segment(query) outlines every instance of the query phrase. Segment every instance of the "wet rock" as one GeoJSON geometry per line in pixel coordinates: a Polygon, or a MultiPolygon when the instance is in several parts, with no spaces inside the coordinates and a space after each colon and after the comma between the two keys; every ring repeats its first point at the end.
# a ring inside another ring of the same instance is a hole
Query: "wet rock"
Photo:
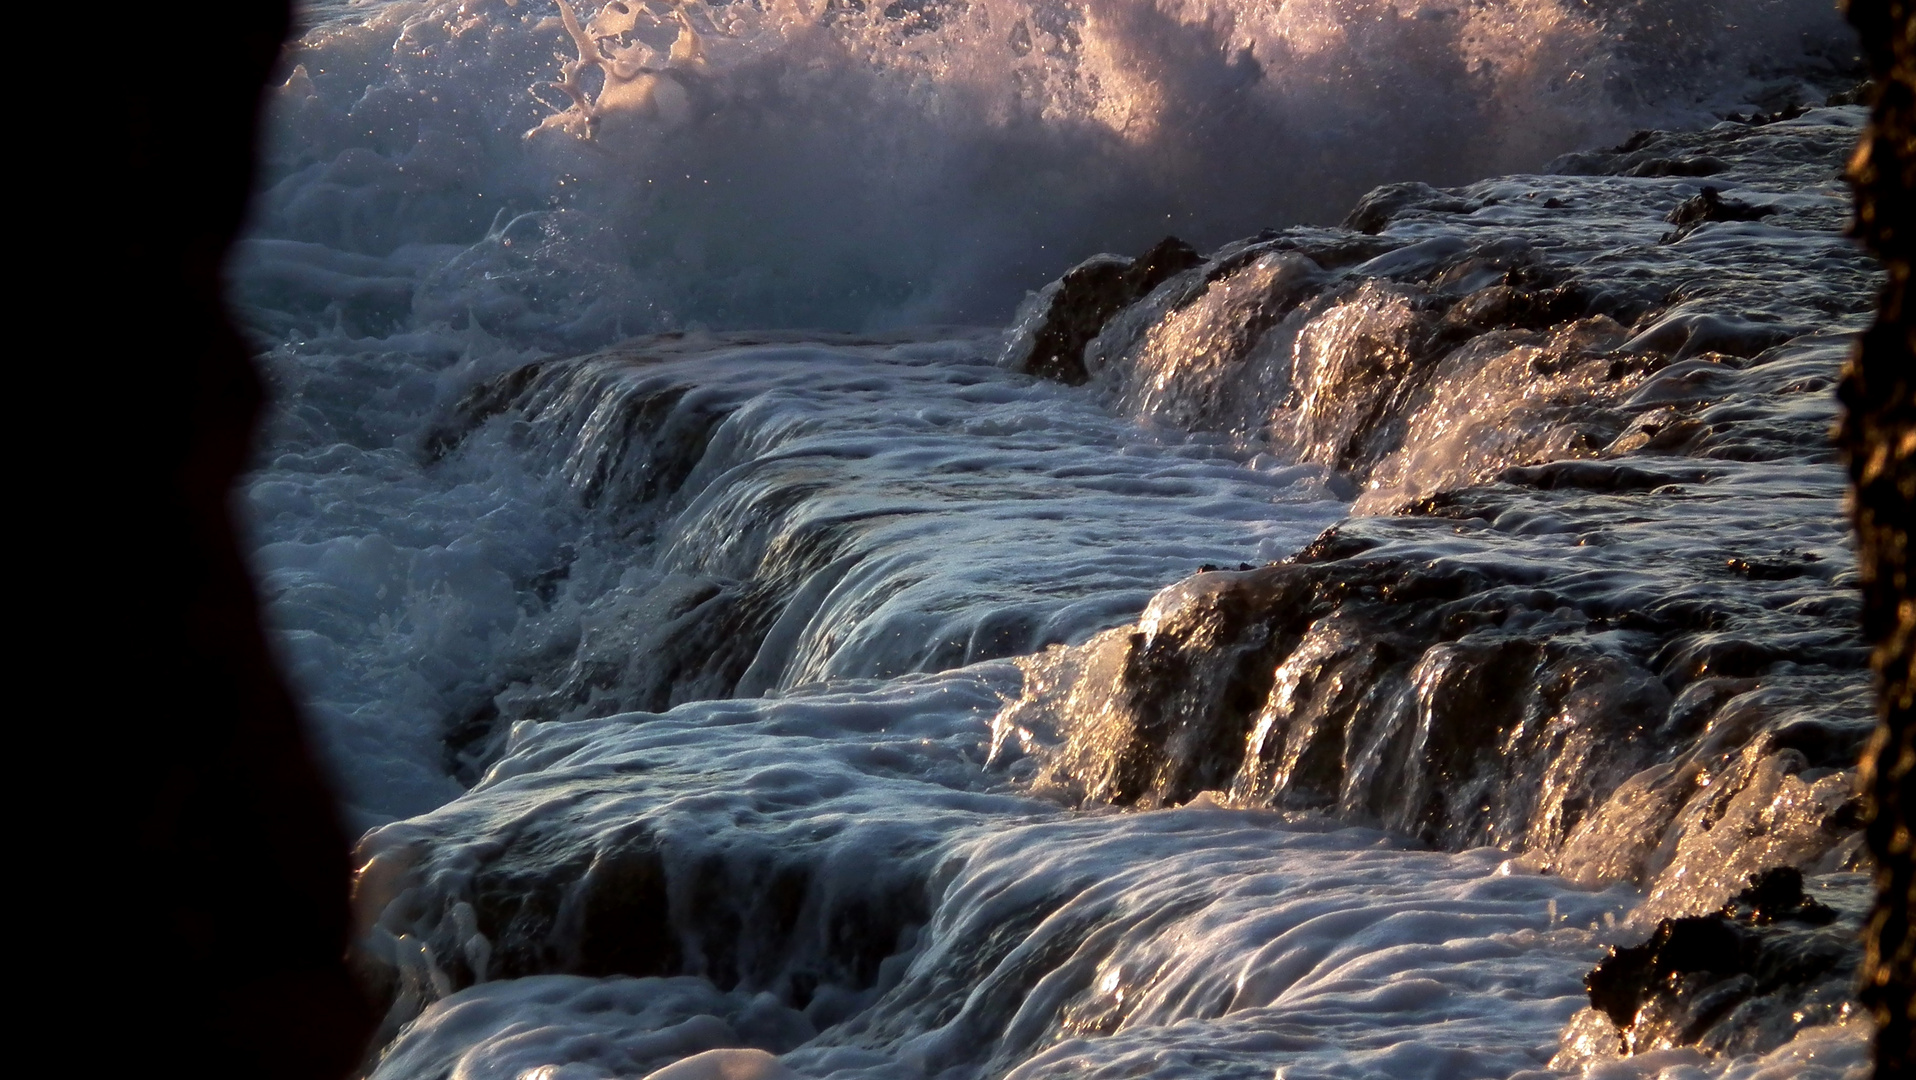
{"type": "MultiPolygon", "coordinates": [[[[1536,536],[1569,537],[1596,557],[1619,540],[1560,515],[1577,502],[1674,522],[1686,515],[1679,482],[1710,490],[1718,466],[1643,460],[1565,460],[1503,471],[1500,483],[1426,495],[1387,518],[1357,519],[1328,531],[1288,562],[1250,571],[1202,574],[1158,595],[1143,620],[1061,657],[1050,687],[1018,705],[1064,738],[1045,766],[1050,782],[1076,800],[1174,806],[1202,790],[1225,790],[1239,803],[1321,812],[1404,831],[1440,848],[1495,843],[1576,864],[1579,880],[1668,885],[1671,909],[1723,902],[1694,860],[1725,865],[1715,848],[1753,828],[1764,838],[1749,850],[1804,866],[1849,842],[1856,822],[1833,810],[1849,796],[1845,768],[1861,727],[1848,719],[1864,654],[1847,624],[1793,601],[1788,630],[1774,612],[1786,597],[1833,594],[1821,560],[1785,553],[1795,574],[1727,574],[1722,550],[1694,552],[1696,587],[1647,589],[1648,576],[1609,588],[1595,569],[1563,577],[1525,557],[1536,536]]],[[[1675,552],[1620,543],[1617,558],[1669,562],[1675,552]]]]}
{"type": "MultiPolygon", "coordinates": [[[[1754,126],[1776,123],[1798,118],[1811,110],[1812,105],[1799,102],[1769,112],[1759,111],[1748,113],[1732,113],[1723,118],[1733,122],[1750,124],[1754,126]]],[[[1856,104],[1856,100],[1844,100],[1847,94],[1841,92],[1825,96],[1825,105],[1856,104]]]]}
{"type": "Polygon", "coordinates": [[[1812,553],[1804,554],[1786,552],[1770,558],[1753,558],[1733,557],[1726,560],[1726,567],[1730,572],[1752,580],[1789,580],[1810,572],[1812,565],[1820,561],[1820,557],[1812,553]]]}
{"type": "Polygon", "coordinates": [[[428,461],[438,461],[453,453],[484,423],[518,405],[526,393],[538,380],[545,364],[533,362],[514,369],[502,376],[481,383],[470,390],[427,431],[422,441],[422,449],[428,461]]]}
{"type": "Polygon", "coordinates": [[[1857,105],[1867,105],[1873,103],[1877,90],[1877,83],[1871,79],[1867,79],[1848,89],[1827,94],[1824,104],[1828,106],[1857,105]]]}
{"type": "MultiPolygon", "coordinates": [[[[1707,221],[1775,217],[1776,242],[1805,255],[1800,302],[1778,303],[1780,281],[1767,268],[1760,281],[1721,244],[1659,245],[1640,215],[1668,212],[1671,190],[1696,191],[1688,185],[1503,180],[1447,190],[1414,183],[1387,185],[1368,194],[1341,228],[1269,231],[1220,249],[1209,262],[1111,315],[1098,304],[1062,353],[1031,343],[1060,333],[1074,284],[1121,276],[1130,264],[1101,256],[1039,295],[1044,307],[1022,314],[1003,363],[1075,381],[1095,378],[1116,410],[1150,423],[1227,434],[1275,455],[1331,468],[1330,490],[1359,492],[1359,512],[1388,512],[1449,489],[1491,482],[1506,468],[1643,451],[1761,461],[1824,445],[1822,431],[1805,428],[1786,448],[1767,436],[1772,426],[1704,422],[1698,414],[1739,391],[1738,371],[1855,306],[1865,283],[1860,256],[1828,241],[1839,222],[1829,206],[1797,202],[1758,207],[1711,192],[1686,204],[1679,229],[1707,221]],[[1592,238],[1561,233],[1548,206],[1567,200],[1610,202],[1619,224],[1592,238]],[[1592,259],[1619,272],[1588,273],[1592,259]],[[1663,405],[1675,415],[1643,417],[1663,405]]],[[[1802,169],[1788,183],[1823,183],[1852,138],[1845,115],[1814,122],[1641,133],[1616,149],[1558,162],[1560,174],[1594,176],[1728,169],[1739,190],[1776,190],[1779,161],[1802,169]]]]}
{"type": "Polygon", "coordinates": [[[1878,862],[1878,896],[1866,933],[1865,999],[1879,1023],[1876,1063],[1879,1077],[1907,1075],[1916,1061],[1916,859],[1910,838],[1916,816],[1916,642],[1916,590],[1909,573],[1911,521],[1916,519],[1916,371],[1916,311],[1908,297],[1911,271],[1916,255],[1916,18],[1907,5],[1878,0],[1856,0],[1847,6],[1875,84],[1870,120],[1845,173],[1857,193],[1852,234],[1863,238],[1888,270],[1876,322],[1862,337],[1838,391],[1846,410],[1836,437],[1846,454],[1852,487],[1850,503],[1861,579],[1864,635],[1874,648],[1871,664],[1879,675],[1881,723],[1863,760],[1864,789],[1873,806],[1867,841],[1878,862]]]}
{"type": "Polygon", "coordinates": [[[804,1008],[821,985],[858,989],[873,985],[883,960],[897,952],[902,935],[926,919],[925,874],[929,871],[906,852],[851,888],[820,871],[818,845],[830,846],[831,836],[751,836],[742,848],[686,851],[686,838],[659,824],[660,806],[641,811],[647,762],[618,765],[558,797],[567,812],[518,822],[461,854],[429,853],[411,870],[410,887],[377,911],[377,925],[355,956],[387,1011],[384,1036],[389,1037],[431,1003],[477,983],[542,974],[604,976],[700,976],[723,990],[750,984],[804,1008]]]}
{"type": "Polygon", "coordinates": [[[1842,1018],[1853,1007],[1849,993],[1858,961],[1848,927],[1833,927],[1838,911],[1804,894],[1804,876],[1794,868],[1778,867],[1753,876],[1748,887],[1717,912],[1703,916],[1662,920],[1648,940],[1637,946],[1617,947],[1585,977],[1591,1004],[1615,1025],[1625,1054],[1677,1046],[1695,1046],[1713,1053],[1763,1053],[1787,1041],[1799,1029],[1842,1018]]]}
{"type": "MultiPolygon", "coordinates": [[[[1802,755],[1806,764],[1813,768],[1847,768],[1857,761],[1869,738],[1869,725],[1859,721],[1841,723],[1827,719],[1805,718],[1784,725],[1769,736],[1770,745],[1776,749],[1793,751],[1802,755]]],[[[1858,805],[1851,801],[1833,826],[1852,829],[1859,823],[1851,820],[1858,805]]]]}
{"type": "Polygon", "coordinates": [[[1671,158],[1652,157],[1640,161],[1621,171],[1621,175],[1636,177],[1702,176],[1715,175],[1729,170],[1729,165],[1720,159],[1705,155],[1671,158]]]}
{"type": "Polygon", "coordinates": [[[1308,258],[1326,270],[1335,270],[1357,265],[1378,257],[1402,245],[1402,241],[1358,232],[1297,227],[1271,238],[1271,247],[1281,250],[1293,251],[1308,258]]]}
{"type": "Polygon", "coordinates": [[[1460,213],[1468,210],[1468,202],[1454,195],[1419,181],[1386,185],[1373,190],[1360,200],[1343,222],[1345,228],[1368,234],[1380,233],[1395,217],[1412,208],[1442,213],[1460,213]]]}
{"type": "Polygon", "coordinates": [[[1776,214],[1776,208],[1769,206],[1760,206],[1722,197],[1718,189],[1712,186],[1704,186],[1698,194],[1684,201],[1667,216],[1666,220],[1677,227],[1674,231],[1665,235],[1660,243],[1673,243],[1684,238],[1703,224],[1712,222],[1753,221],[1776,214]]]}
{"type": "Polygon", "coordinates": [[[1720,913],[1727,918],[1748,921],[1760,927],[1779,921],[1791,920],[1813,925],[1825,925],[1837,917],[1835,909],[1806,896],[1803,888],[1804,880],[1801,871],[1790,867],[1777,867],[1752,877],[1750,887],[1731,899],[1720,913]]]}
{"type": "Polygon", "coordinates": [[[1130,262],[1104,257],[1089,260],[1066,274],[1059,283],[1042,324],[1032,340],[1029,354],[1019,366],[1032,374],[1074,385],[1084,383],[1088,377],[1083,360],[1083,349],[1118,311],[1142,298],[1173,275],[1201,264],[1205,260],[1188,244],[1174,237],[1166,237],[1143,255],[1130,262]]]}
{"type": "Polygon", "coordinates": [[[1569,154],[1552,161],[1545,169],[1551,173],[1574,176],[1616,175],[1647,178],[1714,175],[1731,169],[1730,163],[1699,145],[1697,140],[1678,133],[1659,131],[1638,131],[1627,140],[1608,151],[1588,151],[1569,154]]]}
{"type": "MultiPolygon", "coordinates": [[[[1656,247],[1656,219],[1686,184],[1551,183],[1607,205],[1622,226],[1595,238],[1535,228],[1540,178],[1448,192],[1411,184],[1379,191],[1352,219],[1354,231],[1288,230],[1229,246],[1206,263],[1172,240],[1137,261],[1105,256],[1074,269],[1020,315],[1018,368],[1068,382],[1090,379],[1120,411],[1169,427],[1218,433],[1330,471],[1326,487],[1363,492],[1360,512],[1391,512],[1332,530],[1287,564],[1202,573],[1161,593],[1140,622],[1021,664],[1050,665],[1000,721],[1028,732],[1032,767],[1052,792],[1077,801],[1168,807],[1214,791],[1231,801],[1381,825],[1440,848],[1495,844],[1526,851],[1581,883],[1666,884],[1657,915],[1715,909],[1752,868],[1822,861],[1857,828],[1842,761],[1855,733],[1840,721],[1862,679],[1857,646],[1829,574],[1740,553],[1765,550],[1776,499],[1838,497],[1823,441],[1830,410],[1819,407],[1844,344],[1792,341],[1820,324],[1804,311],[1856,291],[1860,278],[1828,215],[1803,223],[1800,198],[1776,213],[1798,233],[1784,252],[1816,252],[1754,276],[1706,242],[1656,247]],[[1575,280],[1566,268],[1616,260],[1629,271],[1575,280]],[[1784,470],[1738,470],[1734,462],[1786,461],[1784,470]]],[[[1775,126],[1760,154],[1736,147],[1750,132],[1647,136],[1599,163],[1611,173],[1700,158],[1739,163],[1797,153],[1822,183],[1836,158],[1828,126],[1775,126]]],[[[1736,965],[1751,919],[1673,931],[1678,981],[1736,965]]],[[[1744,1008],[1758,975],[1740,968],[1685,997],[1677,1034],[1744,1008]]],[[[637,453],[583,462],[580,475],[603,491],[650,491],[660,470],[637,453]]],[[[672,631],[692,662],[762,632],[742,618],[712,616],[709,637],[672,631]]],[[[717,912],[727,894],[716,871],[675,871],[682,894],[717,912]]],[[[822,530],[801,539],[816,554],[791,561],[821,574],[836,546],[822,530]]],[[[767,868],[749,887],[768,896],[805,891],[767,868]]],[[[618,444],[644,446],[643,394],[624,402],[635,418],[618,444]]],[[[753,919],[713,931],[706,958],[728,969],[723,944],[753,919]]],[[[1788,539],[1838,549],[1834,531],[1804,525],[1788,539]]],[[[1009,624],[974,651],[1007,652],[1023,631],[1009,624]]],[[[644,896],[643,860],[607,877],[644,896]]],[[[703,592],[686,594],[686,610],[743,610],[703,592]]],[[[528,388],[518,412],[538,416],[544,391],[528,388]]],[[[655,666],[675,654],[649,643],[634,651],[655,666]]],[[[589,878],[596,854],[553,873],[589,878]]],[[[609,681],[652,686],[628,670],[609,681]]]]}
{"type": "Polygon", "coordinates": [[[1445,315],[1440,327],[1441,333],[1461,338],[1499,327],[1542,329],[1582,316],[1590,309],[1592,297],[1574,284],[1535,289],[1498,283],[1461,299],[1445,315]]]}
{"type": "Polygon", "coordinates": [[[1086,715],[1053,765],[1056,780],[1091,800],[1150,806],[1179,804],[1200,790],[1228,788],[1236,799],[1292,808],[1332,808],[1360,820],[1379,821],[1443,847],[1530,841],[1545,848],[1559,841],[1590,803],[1644,755],[1635,718],[1662,714],[1669,696],[1637,663],[1560,635],[1584,622],[1561,608],[1561,598],[1529,587],[1523,572],[1366,558],[1360,541],[1329,533],[1295,562],[1242,572],[1204,574],[1158,596],[1140,632],[1114,631],[1090,645],[1072,694],[1082,697],[1086,715]],[[1566,782],[1540,800],[1533,781],[1552,770],[1588,774],[1589,781],[1566,782]],[[1579,716],[1577,732],[1536,722],[1566,709],[1579,716]],[[1524,611],[1553,613],[1532,632],[1512,632],[1524,611]]]}
{"type": "Polygon", "coordinates": [[[1533,466],[1523,466],[1505,470],[1496,476],[1499,481],[1544,490],[1574,489],[1611,492],[1650,491],[1667,485],[1699,482],[1707,475],[1695,470],[1656,470],[1608,461],[1592,461],[1574,459],[1533,466]]]}
{"type": "Polygon", "coordinates": [[[530,843],[516,844],[476,876],[474,894],[478,930],[492,943],[492,972],[464,972],[466,980],[560,971],[588,975],[627,974],[637,976],[675,974],[683,961],[669,922],[665,868],[653,839],[641,833],[612,842],[595,854],[572,850],[554,837],[530,838],[530,843]]]}
{"type": "MultiPolygon", "coordinates": [[[[1700,312],[1684,305],[1662,316],[1623,346],[1625,352],[1665,354],[1675,364],[1710,353],[1733,358],[1752,358],[1801,334],[1805,327],[1700,312]]],[[[1673,371],[1663,376],[1657,392],[1672,401],[1670,382],[1679,376],[1673,371]]],[[[1698,399],[1720,396],[1720,391],[1705,389],[1694,395],[1698,399]]]]}

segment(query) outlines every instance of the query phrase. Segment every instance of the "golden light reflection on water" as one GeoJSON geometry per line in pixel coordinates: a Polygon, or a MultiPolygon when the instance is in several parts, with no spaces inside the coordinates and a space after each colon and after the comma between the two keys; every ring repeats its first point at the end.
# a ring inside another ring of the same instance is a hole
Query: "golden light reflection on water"
{"type": "Polygon", "coordinates": [[[552,110],[537,129],[593,138],[608,119],[676,128],[692,114],[686,87],[787,51],[862,59],[903,86],[940,99],[962,89],[962,105],[1006,124],[1035,120],[1097,126],[1129,145],[1150,145],[1253,104],[1282,106],[1387,96],[1405,104],[1466,83],[1508,125],[1544,112],[1563,113],[1566,100],[1593,93],[1601,80],[1604,41],[1586,6],[1554,0],[1406,3],[1377,0],[1172,0],[1158,4],[1113,0],[1058,4],[1000,0],[946,6],[927,0],[848,8],[788,0],[760,5],[617,0],[595,7],[557,0],[559,17],[534,29],[560,30],[575,56],[562,56],[549,84],[535,88],[552,110]]]}

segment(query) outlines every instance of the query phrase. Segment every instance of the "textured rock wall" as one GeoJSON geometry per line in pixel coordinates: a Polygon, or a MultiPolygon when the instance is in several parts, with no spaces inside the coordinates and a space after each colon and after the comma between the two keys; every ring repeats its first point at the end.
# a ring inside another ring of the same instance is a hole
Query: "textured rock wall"
{"type": "Polygon", "coordinates": [[[1863,995],[1881,1024],[1877,1057],[1878,1076],[1907,1076],[1912,1066],[1912,988],[1916,975],[1910,916],[1916,908],[1916,877],[1912,877],[1912,766],[1916,761],[1911,713],[1916,681],[1916,602],[1909,581],[1909,533],[1916,501],[1916,405],[1912,401],[1912,377],[1916,372],[1916,314],[1910,307],[1911,258],[1916,255],[1916,48],[1916,9],[1901,0],[1850,0],[1847,14],[1859,33],[1878,88],[1870,124],[1849,167],[1857,195],[1856,232],[1880,255],[1888,272],[1878,318],[1847,369],[1841,392],[1847,413],[1838,436],[1847,452],[1854,490],[1852,510],[1865,593],[1864,619],[1882,694],[1881,724],[1865,756],[1866,784],[1875,806],[1868,839],[1878,861],[1879,895],[1868,928],[1863,995]]]}

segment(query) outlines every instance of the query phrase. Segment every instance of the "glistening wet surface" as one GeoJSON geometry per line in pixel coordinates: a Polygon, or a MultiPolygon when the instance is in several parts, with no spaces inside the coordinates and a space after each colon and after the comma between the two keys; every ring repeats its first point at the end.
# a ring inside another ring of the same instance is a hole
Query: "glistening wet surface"
{"type": "MultiPolygon", "coordinates": [[[[613,178],[721,180],[725,146],[776,146],[738,134],[760,111],[835,147],[824,88],[859,85],[892,108],[959,93],[975,10],[854,15],[812,37],[755,8],[684,15],[709,58],[625,9],[583,104],[535,110],[488,80],[542,68],[563,19],[483,6],[343,13],[314,32],[277,105],[311,129],[280,148],[243,288],[281,404],[246,497],[275,630],[365,835],[357,960],[389,1010],[374,1076],[665,1077],[1838,1077],[1862,1073],[1866,1038],[1848,995],[1861,890],[1852,762],[1871,721],[1837,465],[1827,443],[1836,372],[1871,303],[1874,270],[1845,239],[1841,169],[1862,110],[1799,107],[1566,156],[1542,171],[1447,188],[1394,184],[1360,199],[1343,227],[1279,227],[1205,252],[1174,242],[1089,261],[1028,298],[1009,328],[714,332],[687,322],[818,321],[883,326],[971,316],[1051,239],[1105,234],[1066,217],[1033,164],[982,222],[1050,215],[1043,230],[990,227],[986,255],[911,249],[868,203],[815,205],[844,235],[809,247],[764,221],[757,249],[713,249],[690,190],[622,199],[613,178]],[[548,175],[580,194],[483,225],[480,195],[520,197],[548,175]],[[909,80],[843,75],[844,41],[883,42],[909,80]],[[772,75],[815,96],[750,97],[772,75]]],[[[1347,59],[1492,58],[1518,40],[1637,66],[1659,56],[1643,4],[1591,25],[1546,3],[1424,12],[1360,33],[1309,4],[1241,31],[1324,47],[1258,87],[1248,123],[1305,116],[1289,146],[1348,162],[1401,115],[1365,92],[1340,105],[1308,97],[1311,74],[1347,59]],[[1348,112],[1381,124],[1347,146],[1326,133],[1348,112]]],[[[1119,188],[1166,147],[1219,163],[1145,123],[1184,106],[1087,89],[1129,36],[1076,9],[1025,28],[1046,107],[1027,165],[1107,146],[1119,188]]],[[[1480,125],[1486,103],[1555,103],[1498,131],[1537,134],[1586,105],[1614,123],[1618,85],[1562,102],[1502,68],[1494,86],[1422,80],[1448,131],[1480,125]]],[[[956,131],[974,149],[1011,131],[931,113],[903,134],[899,162],[956,131]]],[[[1340,183],[1299,199],[1351,202],[1359,172],[1322,169],[1340,183]]],[[[1473,167],[1531,152],[1472,144],[1473,167]]],[[[1194,78],[1178,101],[1229,91],[1194,78]]],[[[1211,71],[1198,52],[1160,70],[1211,71]]]]}

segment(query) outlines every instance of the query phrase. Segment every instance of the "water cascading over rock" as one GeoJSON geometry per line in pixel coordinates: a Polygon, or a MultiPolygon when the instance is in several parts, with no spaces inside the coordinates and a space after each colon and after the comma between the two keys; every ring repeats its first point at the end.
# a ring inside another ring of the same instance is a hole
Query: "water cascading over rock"
{"type": "MultiPolygon", "coordinates": [[[[1296,229],[1229,246],[1104,322],[1083,351],[1084,366],[1109,402],[1145,421],[1217,430],[1252,447],[1329,466],[1368,511],[1278,566],[1203,574],[1160,594],[1137,624],[1030,663],[1028,696],[999,717],[1001,747],[1029,741],[1049,783],[1072,799],[1159,807],[1214,789],[1241,804],[1320,810],[1401,830],[1443,847],[1512,847],[1577,881],[1635,881],[1666,914],[1719,904],[1751,874],[1779,865],[1849,865],[1857,858],[1855,760],[1866,736],[1862,658],[1835,519],[1783,541],[1763,533],[1764,498],[1836,497],[1833,487],[1801,488],[1807,463],[1826,461],[1828,363],[1843,345],[1815,328],[1862,312],[1868,272],[1860,257],[1787,230],[1833,226],[1839,199],[1813,212],[1778,189],[1744,183],[1738,200],[1652,188],[1580,186],[1575,176],[1684,174],[1652,164],[1709,159],[1712,179],[1745,181],[1755,160],[1793,160],[1803,183],[1826,188],[1856,129],[1806,117],[1681,135],[1646,133],[1615,152],[1568,157],[1554,176],[1496,181],[1454,192],[1407,184],[1370,195],[1340,231],[1296,229]],[[1752,273],[1721,243],[1748,223],[1794,253],[1752,273]],[[1554,230],[1550,220],[1568,205],[1602,206],[1624,224],[1600,236],[1554,230]],[[1542,547],[1562,549],[1563,566],[1538,558],[1542,547]]],[[[1006,363],[1024,366],[1034,334],[1068,295],[1036,294],[1006,349],[1006,363]]]]}
{"type": "MultiPolygon", "coordinates": [[[[544,460],[597,528],[641,539],[662,524],[668,552],[724,586],[655,585],[627,630],[603,622],[608,642],[658,638],[635,652],[580,643],[567,662],[499,696],[464,751],[479,782],[468,797],[367,838],[365,962],[390,993],[395,1075],[495,980],[695,976],[710,983],[726,1037],[766,1047],[928,1045],[950,1066],[999,1071],[1040,1052],[1044,1031],[1119,1040],[1159,1006],[1106,949],[1133,934],[1152,957],[1186,908],[1158,908],[1142,879],[1092,904],[1086,868],[1000,903],[972,886],[950,839],[1050,805],[1272,809],[1291,821],[1376,825],[1435,849],[1517,851],[1511,888],[1641,888],[1634,926],[1707,916],[1778,866],[1805,871],[1821,897],[1861,859],[1855,757],[1868,733],[1867,685],[1826,430],[1834,368],[1866,304],[1870,265],[1835,236],[1845,208],[1829,179],[1856,130],[1857,109],[1632,139],[1632,148],[1454,192],[1412,187],[1378,193],[1344,229],[1289,229],[1231,245],[1114,308],[1098,290],[1049,289],[1035,297],[999,350],[1001,364],[1074,380],[1056,342],[1078,340],[1086,394],[1133,422],[1233,454],[1239,475],[1297,475],[1365,510],[1278,562],[1234,560],[1159,591],[1138,619],[1081,617],[1052,650],[990,664],[1042,644],[1044,619],[924,636],[896,538],[834,508],[833,442],[807,442],[758,395],[790,378],[778,339],[661,337],[499,376],[455,403],[421,451],[454,463],[499,437],[544,460]],[[1709,212],[1698,182],[1644,164],[1708,151],[1718,200],[1777,208],[1753,220],[1709,212]],[[885,690],[811,682],[865,656],[927,674],[885,690]],[[879,790],[936,775],[941,791],[906,815],[879,790]],[[961,718],[997,712],[989,762],[961,718]],[[861,748],[850,765],[831,751],[840,714],[861,748]],[[888,872],[848,871],[878,849],[888,872]]],[[[1642,1040],[1762,1055],[1843,1014],[1829,965],[1803,964],[1773,987],[1740,968],[1697,982],[1733,1008],[1642,1026],[1642,1040]],[[1809,994],[1829,1010],[1782,1008],[1809,994]]],[[[850,338],[874,363],[808,354],[803,386],[866,393],[926,363],[850,338]]],[[[1027,393],[1055,418],[1059,388],[1003,370],[958,383],[992,405],[971,422],[998,433],[1027,393]]],[[[1140,473],[1106,474],[1130,458],[1060,460],[1049,447],[1047,486],[1070,476],[1142,492],[1166,474],[1139,448],[1140,473]]],[[[1574,1023],[1565,1062],[1596,1062],[1631,1046],[1601,1009],[1574,1023]]],[[[909,516],[931,520],[921,493],[947,481],[914,449],[909,516]]],[[[1101,280],[1122,280],[1126,259],[1097,259],[1101,280]]],[[[1166,1002],[1196,989],[1160,972],[1166,1002]]]]}
{"type": "Polygon", "coordinates": [[[1862,808],[1854,764],[1870,710],[1828,393],[1877,279],[1846,241],[1839,171],[1862,111],[1822,97],[1849,68],[1797,56],[1831,15],[1806,3],[1175,4],[611,5],[593,10],[482,2],[355,8],[316,27],[276,102],[305,129],[278,147],[244,293],[285,406],[247,496],[275,622],[364,825],[356,959],[389,1006],[377,1076],[774,1067],[834,1079],[1399,1074],[1692,1067],[1835,1077],[1864,1051],[1838,940],[1859,924],[1862,808]],[[1720,117],[1462,188],[1393,183],[1360,200],[1342,228],[1276,227],[1200,255],[1225,235],[1345,207],[1377,166],[1447,184],[1587,141],[1568,124],[1703,113],[1703,54],[1736,68],[1720,117]],[[969,313],[1061,270],[1010,331],[870,329],[969,313]],[[1197,194],[1109,231],[1136,191],[1197,194]],[[705,330],[824,322],[857,334],[705,330]]]}

